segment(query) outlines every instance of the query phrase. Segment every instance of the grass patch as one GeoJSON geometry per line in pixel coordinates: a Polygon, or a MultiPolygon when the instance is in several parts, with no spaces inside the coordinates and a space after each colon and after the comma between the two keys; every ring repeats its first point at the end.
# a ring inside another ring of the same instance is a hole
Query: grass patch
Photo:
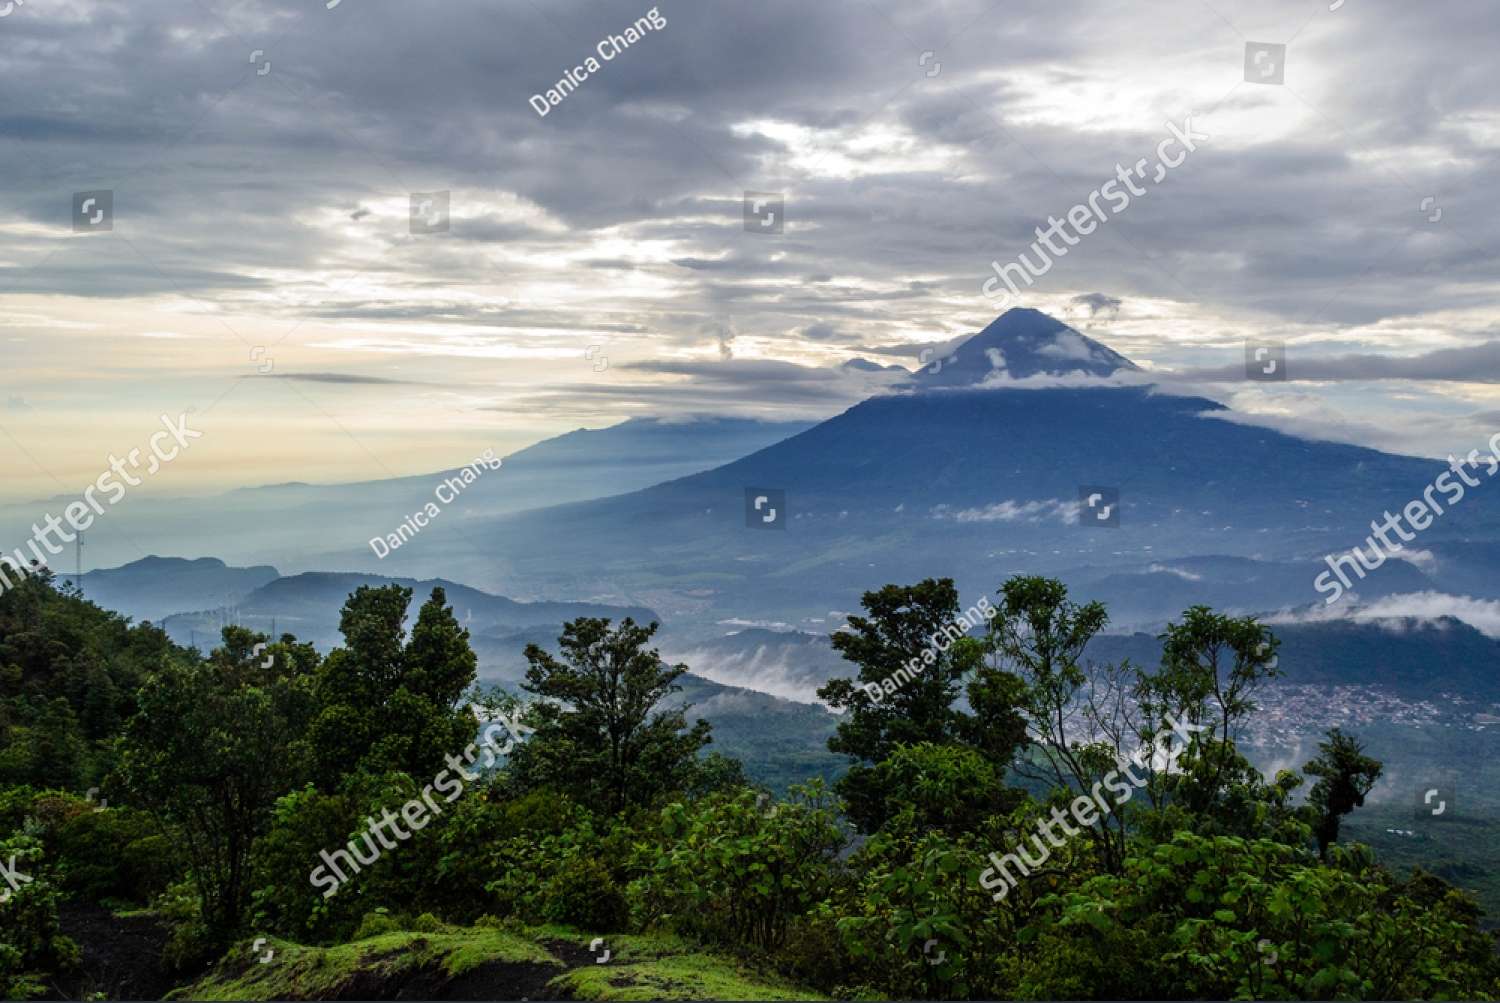
{"type": "Polygon", "coordinates": [[[606,938],[612,954],[610,963],[578,967],[554,979],[551,984],[580,999],[633,1001],[662,1000],[822,1000],[828,998],[772,974],[759,973],[733,959],[701,952],[681,953],[691,948],[676,937],[647,935],[606,938]]]}
{"type": "Polygon", "coordinates": [[[484,925],[465,928],[445,927],[433,932],[393,931],[325,949],[272,939],[261,948],[275,951],[272,961],[261,964],[252,953],[249,942],[236,947],[204,980],[169,994],[175,1000],[265,1000],[431,998],[452,980],[466,977],[465,989],[484,988],[491,998],[516,998],[554,992],[583,1000],[816,1000],[827,999],[770,973],[761,972],[733,958],[708,953],[672,934],[604,936],[611,960],[598,965],[588,947],[595,935],[558,924],[534,927],[484,925]]]}
{"type": "Polygon", "coordinates": [[[242,945],[200,982],[173,993],[171,998],[205,1000],[321,999],[343,994],[352,987],[397,983],[428,968],[437,968],[454,978],[489,962],[561,966],[557,959],[537,944],[503,930],[481,927],[437,933],[391,932],[328,948],[310,947],[272,938],[261,949],[275,952],[270,962],[262,963],[252,955],[249,944],[242,945]]]}

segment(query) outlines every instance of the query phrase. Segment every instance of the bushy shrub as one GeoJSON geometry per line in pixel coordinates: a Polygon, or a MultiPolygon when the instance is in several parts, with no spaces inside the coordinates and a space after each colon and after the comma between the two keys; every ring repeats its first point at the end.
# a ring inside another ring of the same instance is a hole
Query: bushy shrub
{"type": "Polygon", "coordinates": [[[503,797],[499,788],[484,786],[474,790],[448,808],[444,823],[431,834],[437,845],[437,864],[426,885],[431,902],[451,921],[466,922],[497,910],[511,912],[506,902],[499,901],[491,887],[518,867],[535,875],[534,865],[522,859],[543,837],[559,835],[586,820],[588,815],[564,796],[542,791],[511,799],[503,797]]]}
{"type": "Polygon", "coordinates": [[[1013,903],[997,904],[978,878],[987,865],[988,846],[1004,846],[1005,836],[990,825],[990,838],[975,834],[960,838],[915,827],[909,809],[892,820],[850,859],[851,881],[839,887],[832,903],[836,926],[849,961],[841,970],[845,979],[877,988],[879,995],[901,998],[1011,998],[1005,987],[1014,982],[1014,972],[1007,972],[1007,956],[1014,951],[1017,925],[1013,903]]]}
{"type": "Polygon", "coordinates": [[[438,933],[448,928],[441,920],[429,911],[420,915],[409,924],[408,928],[412,931],[426,933],[438,933]]]}
{"type": "Polygon", "coordinates": [[[357,814],[348,797],[321,793],[310,786],[279,798],[274,807],[269,832],[259,840],[252,861],[252,913],[257,929],[301,941],[320,941],[353,932],[366,912],[376,905],[360,895],[355,877],[352,887],[345,886],[331,898],[323,898],[324,890],[311,885],[310,871],[321,864],[320,852],[343,847],[357,822],[357,814]]]}
{"type": "Polygon", "coordinates": [[[625,896],[608,868],[596,858],[576,854],[561,865],[548,883],[544,893],[542,908],[547,919],[595,932],[612,932],[623,930],[628,923],[629,909],[625,896]]]}
{"type": "Polygon", "coordinates": [[[55,841],[60,879],[67,891],[93,901],[111,899],[144,905],[162,892],[172,881],[182,877],[185,869],[173,837],[163,834],[150,814],[127,808],[101,809],[85,804],[56,828],[55,841]]]}
{"type": "Polygon", "coordinates": [[[628,908],[624,903],[620,880],[610,869],[610,861],[628,864],[631,830],[622,822],[605,822],[598,826],[581,810],[574,825],[555,834],[514,836],[500,845],[495,871],[499,876],[486,886],[500,912],[531,923],[564,922],[591,929],[616,930],[623,928],[628,908]],[[592,893],[602,897],[597,902],[586,901],[592,893]]]}
{"type": "Polygon", "coordinates": [[[196,969],[211,961],[225,946],[222,935],[215,932],[204,919],[201,900],[192,881],[185,880],[171,885],[153,903],[154,911],[166,922],[170,934],[163,950],[163,962],[170,968],[180,972],[196,969]]]}
{"type": "Polygon", "coordinates": [[[50,868],[46,866],[42,842],[36,835],[20,833],[0,841],[0,858],[8,867],[13,859],[16,869],[30,879],[14,889],[0,882],[0,893],[6,900],[0,903],[0,994],[9,999],[22,999],[43,994],[44,977],[76,967],[79,956],[77,945],[60,933],[58,919],[59,890],[50,868]]]}
{"type": "Polygon", "coordinates": [[[358,941],[393,932],[399,931],[401,927],[400,923],[387,912],[383,907],[367,913],[363,917],[358,928],[349,940],[358,941]]]}
{"type": "Polygon", "coordinates": [[[1178,832],[1170,841],[1132,851],[1122,876],[1103,875],[1042,900],[1026,976],[1018,988],[1022,998],[1062,998],[1083,988],[1103,998],[1141,998],[1404,999],[1483,998],[1496,989],[1493,939],[1475,928],[1476,907],[1468,895],[1424,874],[1402,883],[1379,867],[1367,847],[1334,847],[1326,867],[1308,850],[1268,840],[1178,832]]]}
{"type": "Polygon", "coordinates": [[[632,897],[639,903],[643,920],[659,919],[678,932],[766,949],[777,949],[785,943],[791,920],[807,914],[823,897],[832,881],[835,859],[845,840],[819,782],[804,788],[793,788],[793,801],[777,805],[753,790],[712,797],[691,806],[675,803],[662,810],[659,842],[637,851],[636,862],[646,873],[632,885],[632,897]]]}

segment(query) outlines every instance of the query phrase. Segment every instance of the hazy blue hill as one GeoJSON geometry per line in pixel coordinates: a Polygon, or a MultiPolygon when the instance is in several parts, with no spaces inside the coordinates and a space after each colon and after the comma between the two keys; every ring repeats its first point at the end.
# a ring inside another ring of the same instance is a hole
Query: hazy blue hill
{"type": "MultiPolygon", "coordinates": [[[[1433,699],[1442,691],[1461,693],[1472,698],[1500,700],[1500,680],[1494,669],[1500,662],[1500,642],[1449,616],[1431,620],[1403,618],[1384,624],[1340,621],[1321,623],[1272,623],[1272,630],[1282,643],[1278,653],[1281,683],[1315,685],[1380,685],[1411,699],[1433,699]]],[[[1158,665],[1161,644],[1152,634],[1138,633],[1130,635],[1107,635],[1096,638],[1087,649],[1088,657],[1097,661],[1117,662],[1127,657],[1141,664],[1158,665]]]]}
{"type": "MultiPolygon", "coordinates": [[[[251,567],[230,567],[218,558],[181,559],[150,556],[119,567],[85,572],[81,579],[86,598],[104,607],[141,621],[157,621],[177,611],[201,606],[208,602],[231,607],[257,589],[281,576],[276,568],[266,565],[251,567]]],[[[73,584],[75,574],[58,575],[59,584],[73,584]]]]}
{"type": "MultiPolygon", "coordinates": [[[[229,561],[259,564],[269,560],[291,570],[350,565],[350,561],[319,562],[315,555],[331,552],[362,553],[362,559],[375,560],[365,541],[395,531],[403,519],[431,500],[436,486],[456,470],[440,470],[417,476],[339,484],[288,483],[235,490],[213,498],[137,499],[112,511],[89,532],[87,557],[100,564],[136,559],[145,550],[165,554],[213,553],[229,561]]],[[[675,420],[641,417],[600,429],[580,429],[542,441],[505,457],[502,469],[488,472],[465,490],[458,503],[448,507],[432,532],[460,531],[467,520],[634,490],[722,464],[806,429],[810,423],[706,416],[675,420]]],[[[61,505],[56,501],[0,506],[0,536],[22,540],[31,535],[30,524],[61,505]]]]}
{"type": "MultiPolygon", "coordinates": [[[[1445,690],[1477,698],[1500,700],[1500,679],[1493,670],[1500,661],[1500,642],[1454,618],[1431,619],[1401,618],[1383,622],[1332,621],[1295,623],[1270,621],[1272,631],[1282,642],[1279,654],[1283,683],[1317,685],[1380,685],[1408,698],[1425,699],[1445,690]]],[[[825,635],[749,630],[707,642],[683,656],[697,673],[724,684],[750,687],[796,700],[814,700],[816,688],[832,677],[852,677],[855,669],[832,649],[825,635]]],[[[1139,665],[1156,667],[1160,661],[1159,631],[1101,634],[1089,646],[1085,655],[1093,661],[1117,663],[1127,659],[1139,665]]]]}
{"type": "MultiPolygon", "coordinates": [[[[1235,557],[1214,556],[1165,560],[1118,571],[1093,569],[1071,570],[1061,575],[1080,598],[1102,601],[1108,607],[1112,623],[1119,625],[1145,624],[1161,619],[1163,608],[1175,613],[1192,605],[1209,605],[1221,610],[1242,613],[1257,613],[1287,605],[1322,605],[1322,598],[1311,585],[1327,565],[1320,559],[1269,561],[1235,557]]],[[[1357,585],[1360,598],[1367,601],[1393,595],[1437,590],[1432,578],[1410,562],[1390,559],[1357,585]]]]}
{"type": "MultiPolygon", "coordinates": [[[[290,632],[325,649],[342,642],[338,629],[340,611],[348,595],[361,586],[403,585],[413,590],[411,618],[435,587],[443,587],[458,619],[476,636],[501,628],[514,629],[548,627],[554,640],[564,622],[583,616],[600,616],[618,620],[629,615],[641,623],[659,619],[651,609],[579,602],[521,602],[442,579],[419,580],[353,573],[309,573],[277,579],[250,593],[227,615],[231,621],[268,633],[274,620],[277,633],[290,632]]],[[[227,614],[217,610],[186,612],[167,618],[163,625],[173,639],[185,644],[196,630],[201,648],[215,637],[227,614]]]]}
{"type": "Polygon", "coordinates": [[[826,742],[836,729],[839,718],[821,706],[785,700],[750,689],[722,685],[690,674],[681,678],[682,692],[673,698],[692,705],[689,718],[703,718],[713,725],[713,742],[709,749],[742,760],[749,777],[782,793],[792,783],[803,783],[817,775],[829,780],[847,768],[848,758],[828,751],[826,742]]]}

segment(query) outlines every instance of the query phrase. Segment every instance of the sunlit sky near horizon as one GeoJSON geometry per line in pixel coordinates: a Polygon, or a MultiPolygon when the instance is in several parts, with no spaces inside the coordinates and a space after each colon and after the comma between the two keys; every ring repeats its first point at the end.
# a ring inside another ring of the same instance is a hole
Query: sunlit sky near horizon
{"type": "Polygon", "coordinates": [[[919,351],[980,330],[1000,309],[979,293],[993,260],[1014,261],[1044,226],[1157,146],[1186,114],[1211,138],[1146,194],[1055,263],[1017,302],[1051,313],[1186,390],[1210,395],[1275,428],[1430,456],[1481,445],[1500,425],[1496,175],[1500,111],[1495,62],[1500,22],[1484,4],[1431,7],[1380,0],[1254,4],[843,0],[655,4],[666,23],[608,61],[543,118],[528,102],[653,6],[624,0],[409,3],[305,0],[0,0],[0,171],[0,499],[72,493],[160,427],[158,415],[191,412],[204,437],[141,491],[190,494],[281,481],[351,481],[421,473],[465,463],[489,447],[503,454],[563,431],[646,415],[830,416],[879,388],[879,379],[838,368],[852,358],[916,367],[919,351]],[[1242,366],[1246,340],[1286,342],[1289,367],[1321,378],[1270,384],[1193,377],[1242,366]],[[746,232],[743,192],[785,192],[784,233],[746,232]],[[1246,42],[1288,44],[1283,85],[1245,81],[1246,42]],[[74,232],[74,192],[113,191],[112,230],[74,232]],[[411,193],[450,191],[447,232],[411,233],[411,193]]]}

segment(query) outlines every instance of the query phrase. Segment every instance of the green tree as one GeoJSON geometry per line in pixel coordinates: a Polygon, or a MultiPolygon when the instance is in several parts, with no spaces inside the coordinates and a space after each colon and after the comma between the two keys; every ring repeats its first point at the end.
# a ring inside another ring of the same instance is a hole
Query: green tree
{"type": "Polygon", "coordinates": [[[330,791],[355,772],[379,774],[394,770],[416,777],[431,777],[443,768],[446,756],[462,750],[473,740],[477,727],[473,714],[460,701],[476,676],[477,661],[469,645],[469,635],[457,621],[441,587],[436,587],[421,608],[408,642],[404,626],[412,590],[393,585],[376,588],[361,586],[346,600],[339,625],[346,642],[323,662],[317,673],[318,712],[310,732],[321,787],[330,791]]]}
{"type": "Polygon", "coordinates": [[[287,667],[266,669],[248,655],[253,635],[235,626],[224,630],[225,647],[215,650],[205,663],[168,664],[148,678],[139,695],[140,709],[127,724],[117,774],[133,805],[152,811],[180,842],[209,927],[218,937],[227,937],[237,929],[249,896],[248,864],[256,841],[268,827],[275,798],[300,783],[306,771],[306,755],[301,739],[311,708],[310,680],[287,667]]]}
{"type": "Polygon", "coordinates": [[[696,753],[710,742],[710,724],[700,720],[688,728],[685,707],[659,708],[664,700],[681,689],[675,682],[687,671],[687,665],[666,666],[657,651],[646,647],[659,625],[640,626],[628,617],[613,629],[608,619],[585,617],[565,624],[559,640],[561,659],[533,644],[524,649],[529,664],[523,689],[543,699],[531,705],[526,717],[536,734],[512,751],[509,766],[514,784],[522,791],[551,786],[593,810],[614,813],[628,806],[647,806],[664,793],[679,791],[696,779],[696,753]]]}
{"type": "Polygon", "coordinates": [[[835,678],[819,689],[818,695],[834,709],[848,711],[828,744],[831,751],[848,755],[854,762],[835,787],[847,804],[847,814],[862,831],[873,832],[897,810],[875,768],[903,745],[935,744],[970,745],[981,749],[999,769],[1008,765],[1024,733],[1024,723],[1014,711],[1015,679],[997,671],[974,676],[968,694],[973,714],[954,706],[966,679],[981,669],[982,645],[965,634],[985,620],[978,608],[972,619],[962,611],[952,579],[927,579],[913,586],[888,585],[861,598],[867,616],[850,615],[847,630],[834,633],[831,644],[858,668],[857,679],[835,678]]]}
{"type": "Polygon", "coordinates": [[[1233,802],[1244,802],[1244,792],[1258,784],[1259,774],[1235,749],[1234,739],[1243,721],[1255,711],[1254,693],[1262,684],[1280,675],[1276,651],[1280,642],[1253,617],[1231,618],[1200,605],[1185,610],[1181,622],[1170,623],[1162,636],[1163,653],[1160,671],[1140,674],[1136,693],[1146,719],[1142,735],[1167,735],[1176,721],[1194,729],[1187,755],[1180,760],[1182,772],[1147,788],[1158,806],[1169,796],[1206,821],[1218,819],[1235,832],[1233,802]]]}
{"type": "Polygon", "coordinates": [[[1353,736],[1347,735],[1336,727],[1327,732],[1327,740],[1319,743],[1319,755],[1304,766],[1303,773],[1318,778],[1308,793],[1308,804],[1315,814],[1313,829],[1318,842],[1320,856],[1326,859],[1329,846],[1337,841],[1343,817],[1364,804],[1365,798],[1377,781],[1384,768],[1379,761],[1365,755],[1363,745],[1353,736]]]}
{"type": "MultiPolygon", "coordinates": [[[[1134,729],[1129,720],[1126,666],[1097,666],[1084,660],[1087,646],[1109,621],[1104,606],[1096,601],[1082,604],[1070,600],[1066,586],[1056,579],[1018,575],[1006,581],[999,591],[1000,601],[986,639],[986,677],[1016,680],[1007,698],[1017,706],[1031,745],[1017,768],[1018,774],[1051,786],[1054,797],[1101,789],[1105,778],[1135,751],[1134,729]]],[[[1088,831],[1105,866],[1117,870],[1122,864],[1127,836],[1126,809],[1114,796],[1104,802],[1108,809],[1088,831]]]]}

